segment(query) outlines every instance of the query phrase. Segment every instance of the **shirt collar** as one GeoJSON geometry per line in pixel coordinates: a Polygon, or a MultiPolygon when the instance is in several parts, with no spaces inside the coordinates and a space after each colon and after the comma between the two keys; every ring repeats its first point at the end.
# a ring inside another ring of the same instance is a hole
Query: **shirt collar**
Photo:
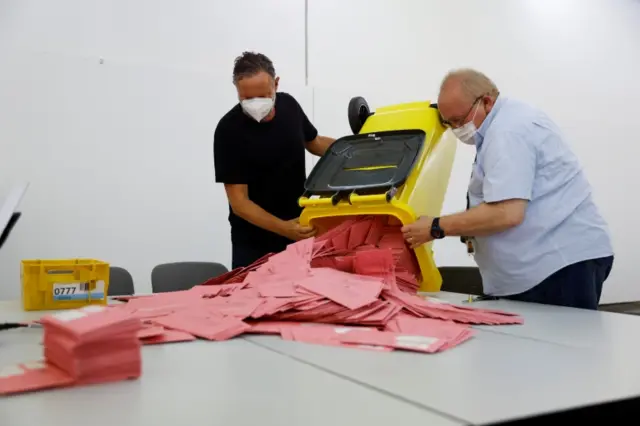
{"type": "Polygon", "coordinates": [[[481,125],[476,134],[476,138],[475,138],[477,149],[481,146],[485,136],[491,124],[494,120],[496,116],[506,100],[503,96],[498,96],[491,111],[487,116],[481,125]]]}

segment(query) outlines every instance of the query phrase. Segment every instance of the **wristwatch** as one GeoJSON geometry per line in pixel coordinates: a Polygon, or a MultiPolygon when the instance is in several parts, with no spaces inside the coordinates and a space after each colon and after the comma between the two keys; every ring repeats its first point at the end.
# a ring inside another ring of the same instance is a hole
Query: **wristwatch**
{"type": "Polygon", "coordinates": [[[445,233],[443,229],[440,226],[440,219],[441,218],[437,217],[433,219],[433,220],[431,228],[431,236],[435,239],[442,239],[445,237],[445,233]]]}

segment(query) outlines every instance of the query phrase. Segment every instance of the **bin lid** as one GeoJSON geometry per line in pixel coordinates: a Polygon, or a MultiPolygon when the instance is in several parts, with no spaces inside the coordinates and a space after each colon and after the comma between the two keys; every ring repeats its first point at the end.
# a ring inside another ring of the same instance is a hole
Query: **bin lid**
{"type": "Polygon", "coordinates": [[[409,175],[421,153],[426,137],[425,131],[420,130],[398,130],[354,135],[341,138],[335,141],[315,166],[305,183],[305,190],[311,193],[333,193],[341,191],[350,191],[365,190],[369,192],[376,190],[385,190],[402,185],[409,175]]]}

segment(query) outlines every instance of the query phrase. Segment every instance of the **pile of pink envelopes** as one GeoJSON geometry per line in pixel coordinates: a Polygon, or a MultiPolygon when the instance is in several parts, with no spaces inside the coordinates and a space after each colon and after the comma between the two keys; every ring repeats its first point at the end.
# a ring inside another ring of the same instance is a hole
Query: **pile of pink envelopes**
{"type": "Polygon", "coordinates": [[[44,354],[47,361],[72,377],[77,384],[84,384],[123,380],[140,377],[141,371],[141,346],[138,336],[141,326],[141,321],[126,312],[93,305],[77,310],[64,311],[42,318],[40,322],[44,328],[44,354]]]}
{"type": "Polygon", "coordinates": [[[522,318],[506,312],[457,306],[417,295],[419,270],[397,227],[388,225],[383,219],[366,217],[347,221],[318,238],[307,239],[290,245],[283,252],[267,256],[248,267],[235,270],[185,291],[119,298],[127,303],[104,308],[91,306],[78,310],[61,312],[40,320],[45,330],[44,346],[46,362],[26,363],[0,370],[0,394],[55,387],[135,378],[140,375],[140,345],[193,341],[197,338],[213,341],[223,341],[244,334],[265,334],[278,335],[285,340],[386,352],[396,350],[429,353],[444,351],[464,342],[474,336],[470,324],[494,325],[522,323],[522,318]]]}
{"type": "Polygon", "coordinates": [[[216,341],[224,340],[243,334],[276,334],[287,340],[387,351],[398,349],[429,353],[443,351],[464,342],[473,335],[470,324],[496,325],[523,323],[520,317],[505,312],[457,306],[419,296],[416,292],[418,288],[415,261],[401,239],[392,243],[380,243],[392,241],[397,229],[376,218],[360,218],[347,221],[318,238],[293,243],[283,252],[267,256],[249,267],[235,270],[186,291],[122,298],[127,304],[111,308],[127,312],[145,323],[147,337],[141,337],[143,344],[185,340],[196,337],[216,341]]]}
{"type": "MultiPolygon", "coordinates": [[[[394,288],[413,293],[417,292],[419,285],[420,270],[413,252],[406,244],[398,225],[390,225],[387,216],[366,216],[346,220],[314,240],[312,245],[307,241],[304,246],[308,250],[303,259],[309,261],[308,266],[315,268],[328,268],[355,274],[385,277],[392,275],[394,288]]],[[[234,270],[222,276],[210,280],[203,284],[242,283],[248,275],[269,259],[269,255],[248,267],[234,270]]]]}

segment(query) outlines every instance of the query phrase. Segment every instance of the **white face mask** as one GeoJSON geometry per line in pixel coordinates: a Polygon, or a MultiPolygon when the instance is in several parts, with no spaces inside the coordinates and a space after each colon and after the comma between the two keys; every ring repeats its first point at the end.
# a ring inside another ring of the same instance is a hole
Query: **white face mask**
{"type": "Polygon", "coordinates": [[[471,122],[467,123],[459,128],[451,129],[455,136],[463,143],[469,145],[475,145],[475,139],[474,137],[478,130],[472,120],[471,122]]]}
{"type": "Polygon", "coordinates": [[[258,122],[262,121],[272,110],[275,103],[275,97],[273,98],[255,98],[243,100],[241,103],[241,106],[245,113],[250,116],[258,122]]]}
{"type": "Polygon", "coordinates": [[[474,137],[478,130],[473,121],[475,118],[478,108],[480,104],[478,103],[474,111],[471,121],[458,128],[451,129],[455,136],[463,143],[469,145],[475,145],[475,139],[474,137]]]}

